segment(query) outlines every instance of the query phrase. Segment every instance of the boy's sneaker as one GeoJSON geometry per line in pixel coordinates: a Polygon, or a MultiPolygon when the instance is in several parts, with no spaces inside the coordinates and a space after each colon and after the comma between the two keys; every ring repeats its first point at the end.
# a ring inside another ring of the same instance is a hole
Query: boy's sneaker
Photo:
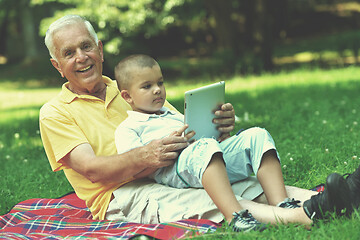
{"type": "Polygon", "coordinates": [[[305,212],[310,219],[323,219],[328,218],[326,213],[333,213],[335,212],[337,216],[346,215],[350,214],[352,210],[351,206],[350,197],[350,193],[348,184],[342,176],[336,173],[333,173],[328,176],[326,181],[325,190],[316,195],[312,196],[309,200],[305,201],[303,207],[305,212]]]}
{"type": "Polygon", "coordinates": [[[246,232],[254,230],[256,231],[260,231],[260,232],[266,229],[266,225],[259,222],[247,211],[249,210],[241,210],[241,211],[233,213],[234,218],[233,219],[229,225],[230,226],[232,227],[233,231],[238,232],[246,232]]]}
{"type": "Polygon", "coordinates": [[[347,174],[343,175],[346,176],[346,181],[349,187],[350,191],[351,202],[354,209],[358,209],[360,204],[360,166],[359,166],[356,171],[351,174],[347,174]]]}
{"type": "Polygon", "coordinates": [[[278,207],[290,209],[299,208],[302,206],[298,205],[300,202],[301,201],[296,200],[293,198],[285,198],[285,200],[281,202],[276,205],[278,207]]]}

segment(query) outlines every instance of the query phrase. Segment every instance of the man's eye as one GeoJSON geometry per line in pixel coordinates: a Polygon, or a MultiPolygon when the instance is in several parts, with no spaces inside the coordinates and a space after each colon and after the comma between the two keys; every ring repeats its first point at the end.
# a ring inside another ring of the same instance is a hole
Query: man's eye
{"type": "Polygon", "coordinates": [[[70,51],[66,51],[64,54],[65,57],[68,57],[72,55],[72,52],[70,51]]]}
{"type": "Polygon", "coordinates": [[[84,50],[89,50],[91,48],[90,44],[85,44],[83,47],[84,50]]]}

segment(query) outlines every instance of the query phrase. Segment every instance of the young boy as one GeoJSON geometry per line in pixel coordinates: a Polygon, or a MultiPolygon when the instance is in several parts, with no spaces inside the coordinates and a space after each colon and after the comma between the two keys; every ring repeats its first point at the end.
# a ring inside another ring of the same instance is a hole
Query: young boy
{"type": "MultiPolygon", "coordinates": [[[[288,198],[284,183],[278,156],[273,139],[266,130],[259,128],[251,128],[220,142],[211,138],[202,138],[192,143],[181,152],[175,164],[159,169],[147,169],[140,173],[141,177],[147,176],[156,180],[157,182],[177,188],[204,188],[215,204],[235,231],[264,230],[265,226],[252,217],[250,213],[242,207],[231,188],[231,183],[246,179],[254,173],[259,181],[269,204],[285,208],[299,208],[298,201],[288,198]]],[[[155,139],[160,139],[171,134],[182,135],[187,127],[184,123],[183,115],[164,107],[166,92],[160,67],[154,59],[145,55],[132,55],[119,62],[115,69],[115,76],[122,96],[131,106],[133,111],[128,111],[128,118],[119,125],[115,133],[115,142],[119,154],[144,145],[155,139]]],[[[196,133],[190,132],[183,137],[189,139],[196,133]]]]}

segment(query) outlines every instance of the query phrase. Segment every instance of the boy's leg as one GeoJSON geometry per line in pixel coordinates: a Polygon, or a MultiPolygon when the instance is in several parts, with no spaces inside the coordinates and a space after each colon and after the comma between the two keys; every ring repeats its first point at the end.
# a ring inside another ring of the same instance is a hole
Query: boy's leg
{"type": "Polygon", "coordinates": [[[229,181],[224,162],[221,153],[215,153],[213,156],[211,161],[206,169],[203,174],[202,180],[202,184],[204,188],[220,211],[221,211],[228,222],[232,220],[234,212],[238,212],[242,209],[239,203],[234,194],[229,181]]]}
{"type": "Polygon", "coordinates": [[[228,139],[220,144],[224,153],[224,157],[230,181],[232,183],[243,179],[249,176],[254,172],[260,183],[264,191],[268,204],[272,205],[276,205],[288,197],[285,187],[279,158],[277,154],[275,144],[270,134],[264,129],[255,127],[244,131],[240,134],[228,139]]]}
{"type": "Polygon", "coordinates": [[[268,201],[268,204],[272,205],[276,205],[281,202],[286,198],[288,198],[288,195],[286,191],[282,173],[281,166],[276,154],[275,150],[272,149],[264,153],[261,162],[260,167],[257,173],[257,177],[264,191],[266,197],[268,201]]]}
{"type": "MultiPolygon", "coordinates": [[[[214,139],[207,139],[203,138],[195,142],[184,150],[179,156],[173,176],[175,175],[182,180],[177,182],[181,184],[187,183],[189,187],[203,187],[228,222],[231,222],[231,225],[234,231],[264,230],[264,226],[251,216],[247,211],[242,209],[234,193],[228,177],[224,161],[222,156],[222,152],[218,142],[214,139]]],[[[175,184],[177,184],[173,181],[169,181],[175,184]]]]}

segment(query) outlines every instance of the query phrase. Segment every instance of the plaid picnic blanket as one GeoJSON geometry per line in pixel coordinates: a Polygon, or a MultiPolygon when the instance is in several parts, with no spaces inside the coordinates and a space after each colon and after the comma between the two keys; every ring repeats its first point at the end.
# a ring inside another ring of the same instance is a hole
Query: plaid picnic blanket
{"type": "Polygon", "coordinates": [[[157,224],[142,224],[126,222],[102,220],[93,220],[89,211],[84,202],[77,197],[75,193],[72,193],[57,199],[30,199],[19,203],[7,214],[0,216],[0,239],[67,239],[65,238],[86,239],[92,238],[101,239],[128,239],[138,235],[144,235],[158,239],[180,239],[195,236],[209,232],[214,232],[219,225],[211,221],[203,219],[190,219],[173,222],[157,224]]]}

